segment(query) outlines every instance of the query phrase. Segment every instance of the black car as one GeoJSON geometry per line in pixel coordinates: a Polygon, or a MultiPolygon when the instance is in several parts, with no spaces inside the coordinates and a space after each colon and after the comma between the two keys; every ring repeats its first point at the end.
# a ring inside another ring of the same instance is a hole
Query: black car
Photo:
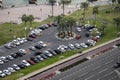
{"type": "Polygon", "coordinates": [[[42,54],[40,56],[45,59],[49,58],[45,55],[43,54],[42,54]]]}
{"type": "Polygon", "coordinates": [[[19,56],[15,53],[11,53],[10,55],[14,58],[18,58],[19,56]]]}
{"type": "Polygon", "coordinates": [[[55,50],[54,51],[58,54],[62,53],[61,52],[61,51],[57,49],[55,50]]]}
{"type": "Polygon", "coordinates": [[[18,66],[22,69],[26,68],[27,67],[23,64],[19,64],[18,66]]]}
{"type": "Polygon", "coordinates": [[[58,54],[54,51],[50,49],[46,50],[49,51],[51,54],[55,55],[58,54]]]}
{"type": "Polygon", "coordinates": [[[29,41],[33,41],[33,38],[27,37],[26,39],[29,41]]]}
{"type": "Polygon", "coordinates": [[[41,61],[35,57],[31,57],[30,60],[34,61],[35,63],[39,63],[41,61]]]}
{"type": "Polygon", "coordinates": [[[42,52],[35,52],[34,55],[36,56],[42,54],[42,52]]]}
{"type": "Polygon", "coordinates": [[[40,45],[35,45],[35,48],[40,49],[43,47],[40,45]]]}

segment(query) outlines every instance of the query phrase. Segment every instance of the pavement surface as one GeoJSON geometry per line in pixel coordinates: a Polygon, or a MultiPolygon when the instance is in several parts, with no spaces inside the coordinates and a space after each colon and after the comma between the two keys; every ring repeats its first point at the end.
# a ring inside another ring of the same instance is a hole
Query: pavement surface
{"type": "Polygon", "coordinates": [[[74,67],[73,68],[61,73],[61,74],[58,75],[48,80],[120,80],[120,69],[116,69],[112,67],[117,63],[115,62],[120,61],[120,48],[115,48],[117,49],[113,49],[103,54],[98,57],[92,59],[88,61],[78,65],[74,67]]]}
{"type": "MultiPolygon", "coordinates": [[[[44,20],[49,17],[48,16],[48,15],[52,15],[51,8],[51,6],[49,5],[33,5],[29,6],[19,7],[14,8],[0,9],[0,23],[9,22],[16,23],[20,24],[22,22],[21,19],[22,15],[24,14],[29,15],[33,15],[35,17],[35,21],[40,22],[43,20],[44,20]]],[[[62,14],[63,10],[61,6],[54,6],[54,15],[56,16],[60,14],[62,14]]],[[[72,6],[66,6],[65,9],[65,14],[67,15],[70,10],[72,12],[75,11],[76,9],[78,9],[72,6]]]]}

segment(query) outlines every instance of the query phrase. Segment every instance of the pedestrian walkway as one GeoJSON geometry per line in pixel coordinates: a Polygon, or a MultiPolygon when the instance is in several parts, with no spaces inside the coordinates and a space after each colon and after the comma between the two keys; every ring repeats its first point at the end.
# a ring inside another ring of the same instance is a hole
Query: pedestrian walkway
{"type": "MultiPolygon", "coordinates": [[[[48,18],[49,15],[52,15],[51,10],[51,6],[49,5],[32,5],[34,6],[29,6],[14,8],[16,7],[12,8],[4,9],[0,9],[0,23],[10,22],[14,23],[18,23],[18,24],[22,22],[21,20],[21,16],[24,14],[29,15],[33,15],[35,17],[35,21],[40,22],[43,20],[46,20],[44,19],[48,18]]],[[[56,16],[60,14],[62,14],[63,11],[61,10],[63,10],[61,6],[54,6],[54,15],[56,16]]],[[[71,11],[72,12],[76,10],[76,8],[74,7],[67,7],[66,5],[65,10],[65,14],[69,14],[67,13],[71,11]]]]}

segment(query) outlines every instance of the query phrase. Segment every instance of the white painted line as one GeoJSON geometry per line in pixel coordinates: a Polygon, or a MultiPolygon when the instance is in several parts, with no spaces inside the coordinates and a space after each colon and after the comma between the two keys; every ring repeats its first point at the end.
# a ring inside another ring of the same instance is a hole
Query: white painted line
{"type": "Polygon", "coordinates": [[[106,77],[112,74],[113,72],[113,71],[103,76],[104,77],[106,77]]]}
{"type": "Polygon", "coordinates": [[[93,71],[101,67],[102,66],[97,66],[97,67],[93,69],[93,71]]]}
{"type": "Polygon", "coordinates": [[[104,69],[98,72],[98,74],[99,74],[107,70],[107,68],[104,69]]]}
{"type": "Polygon", "coordinates": [[[77,77],[81,77],[87,74],[88,72],[84,73],[81,75],[77,77]]]}
{"type": "Polygon", "coordinates": [[[115,60],[111,60],[107,62],[104,64],[108,64],[112,62],[113,61],[115,60]]]}
{"type": "Polygon", "coordinates": [[[120,72],[118,70],[114,70],[117,74],[120,79],[120,72]]]}
{"type": "Polygon", "coordinates": [[[91,78],[95,76],[93,75],[90,76],[84,80],[89,80],[91,78]]]}

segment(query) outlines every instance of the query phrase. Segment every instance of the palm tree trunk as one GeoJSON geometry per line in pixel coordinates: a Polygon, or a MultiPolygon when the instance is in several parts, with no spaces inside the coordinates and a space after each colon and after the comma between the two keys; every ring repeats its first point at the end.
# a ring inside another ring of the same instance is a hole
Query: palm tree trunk
{"type": "Polygon", "coordinates": [[[54,13],[53,12],[53,4],[52,7],[52,17],[54,13]]]}
{"type": "Polygon", "coordinates": [[[93,15],[95,15],[95,19],[94,26],[96,25],[96,14],[93,15]]]}
{"type": "Polygon", "coordinates": [[[85,22],[85,9],[84,7],[83,19],[83,25],[85,22]]]}
{"type": "Polygon", "coordinates": [[[63,14],[64,16],[65,5],[64,3],[63,6],[63,14]]]}

